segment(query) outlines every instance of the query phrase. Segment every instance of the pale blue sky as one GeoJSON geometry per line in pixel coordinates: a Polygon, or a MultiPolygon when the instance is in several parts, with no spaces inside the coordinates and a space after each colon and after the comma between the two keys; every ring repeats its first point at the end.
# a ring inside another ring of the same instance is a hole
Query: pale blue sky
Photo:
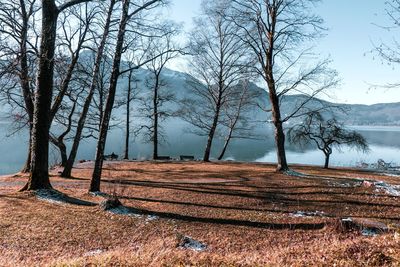
{"type": "MultiPolygon", "coordinates": [[[[385,0],[323,0],[315,10],[325,21],[325,26],[329,28],[327,36],[320,40],[316,48],[322,57],[330,56],[333,61],[332,65],[339,73],[342,80],[342,85],[334,91],[334,101],[348,103],[357,103],[368,104],[390,102],[400,102],[400,89],[371,88],[371,85],[400,81],[400,66],[389,66],[382,64],[381,60],[369,52],[373,46],[372,42],[378,43],[382,40],[391,40],[399,31],[386,31],[373,24],[385,25],[389,23],[385,15],[385,0]]],[[[201,0],[171,0],[172,5],[169,9],[171,18],[185,23],[186,30],[190,29],[192,17],[196,16],[199,12],[201,0]]],[[[177,64],[178,70],[181,65],[177,64]]]]}

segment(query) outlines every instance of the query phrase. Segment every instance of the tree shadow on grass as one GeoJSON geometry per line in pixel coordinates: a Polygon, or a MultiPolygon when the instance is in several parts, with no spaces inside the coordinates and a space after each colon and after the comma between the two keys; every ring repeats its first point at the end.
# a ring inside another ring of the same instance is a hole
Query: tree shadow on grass
{"type": "MultiPolygon", "coordinates": [[[[239,197],[263,200],[270,200],[274,202],[283,202],[287,204],[294,203],[298,205],[299,200],[303,204],[307,204],[312,205],[321,203],[330,204],[348,205],[367,206],[376,206],[385,207],[400,208],[400,205],[385,203],[378,203],[347,199],[336,200],[318,199],[300,199],[289,197],[292,196],[301,195],[306,193],[290,193],[274,191],[268,192],[264,191],[260,192],[239,190],[231,190],[224,188],[211,188],[194,185],[190,186],[171,183],[162,182],[122,180],[102,180],[105,182],[113,184],[130,185],[152,188],[168,189],[187,192],[212,195],[217,195],[239,197]]],[[[345,193],[342,194],[338,194],[334,192],[326,192],[324,191],[320,194],[329,195],[345,195],[345,193]]]]}
{"type": "Polygon", "coordinates": [[[81,206],[95,206],[98,204],[91,202],[72,197],[69,196],[59,191],[52,189],[43,189],[39,190],[33,191],[33,194],[40,200],[41,200],[52,203],[59,204],[69,204],[81,206]]]}
{"type": "Polygon", "coordinates": [[[206,223],[224,225],[239,226],[243,226],[257,228],[261,228],[273,230],[320,230],[324,228],[326,224],[325,222],[319,223],[272,223],[251,221],[232,219],[216,218],[198,217],[173,213],[165,212],[159,212],[142,209],[127,207],[133,213],[147,215],[157,216],[164,219],[171,219],[188,222],[201,223],[206,223]]]}

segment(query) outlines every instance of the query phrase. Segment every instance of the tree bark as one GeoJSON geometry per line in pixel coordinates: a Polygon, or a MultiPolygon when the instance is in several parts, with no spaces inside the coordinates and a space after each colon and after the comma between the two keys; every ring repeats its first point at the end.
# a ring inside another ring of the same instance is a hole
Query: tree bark
{"type": "Polygon", "coordinates": [[[228,146],[232,137],[234,126],[229,129],[229,133],[226,139],[225,140],[223,148],[218,158],[218,160],[222,160],[222,159],[224,156],[226,152],[228,146]]]}
{"type": "Polygon", "coordinates": [[[326,169],[330,168],[329,167],[330,154],[325,154],[325,161],[324,168],[326,169]]]}
{"type": "Polygon", "coordinates": [[[53,86],[54,56],[58,10],[54,0],[42,0],[42,31],[37,79],[37,89],[35,95],[34,111],[33,122],[31,156],[31,174],[26,185],[22,190],[32,190],[52,188],[49,180],[48,169],[49,136],[50,122],[50,108],[52,100],[53,86]]]}
{"type": "Polygon", "coordinates": [[[29,81],[30,79],[28,63],[27,46],[28,23],[30,14],[28,14],[24,1],[20,0],[21,11],[22,17],[23,22],[21,30],[21,36],[20,51],[21,55],[20,60],[20,64],[21,68],[19,76],[20,76],[20,81],[22,92],[24,99],[25,108],[28,115],[29,121],[29,145],[27,158],[24,166],[21,172],[26,173],[30,172],[31,166],[31,144],[32,146],[31,138],[33,126],[33,120],[34,106],[32,96],[31,89],[29,81]]]}
{"type": "MultiPolygon", "coordinates": [[[[275,84],[273,78],[271,78],[268,84],[269,88],[269,96],[271,105],[272,113],[272,118],[275,128],[275,138],[277,158],[277,172],[281,172],[289,170],[286,158],[285,147],[285,136],[281,119],[279,99],[276,92],[275,88],[275,84]]],[[[270,72],[269,76],[272,77],[272,72],[270,72]]]]}
{"type": "Polygon", "coordinates": [[[210,160],[211,149],[215,133],[219,118],[221,105],[221,100],[219,96],[218,101],[216,107],[216,111],[214,117],[213,122],[210,129],[208,136],[207,143],[204,154],[203,159],[204,162],[209,162],[210,160]]]}
{"type": "Polygon", "coordinates": [[[276,170],[279,172],[283,172],[289,170],[286,158],[285,147],[285,136],[282,123],[281,117],[279,96],[276,90],[276,85],[274,75],[274,59],[276,26],[277,22],[277,13],[276,7],[272,7],[270,16],[271,20],[271,27],[269,31],[268,42],[269,43],[266,56],[267,56],[265,70],[265,77],[268,85],[269,93],[269,97],[271,105],[272,113],[272,118],[275,128],[275,138],[277,157],[277,166],[276,170]]]}
{"type": "Polygon", "coordinates": [[[132,76],[133,70],[131,70],[130,72],[129,70],[128,84],[127,99],[126,118],[126,129],[125,148],[124,159],[127,160],[129,159],[129,149],[130,129],[130,104],[131,100],[132,86],[131,84],[132,80],[132,76]]]}
{"type": "Polygon", "coordinates": [[[107,15],[107,18],[101,42],[100,43],[95,60],[89,92],[84,104],[78,123],[75,136],[73,142],[69,156],[62,173],[61,176],[67,178],[71,177],[73,165],[75,161],[76,157],[78,151],[81,138],[87,116],[95,91],[99,75],[102,60],[105,46],[109,33],[111,18],[115,3],[115,0],[111,0],[107,15]]]}
{"type": "Polygon", "coordinates": [[[57,138],[50,136],[50,140],[53,144],[54,145],[59,149],[61,158],[61,166],[63,166],[64,167],[67,161],[67,150],[66,146],[61,138],[57,138]]]}
{"type": "Polygon", "coordinates": [[[103,162],[104,152],[111,114],[113,108],[117,84],[120,71],[120,65],[123,48],[125,33],[126,26],[129,18],[128,14],[130,1],[128,0],[123,0],[122,7],[122,13],[120,21],[117,39],[114,56],[112,71],[110,79],[109,92],[107,99],[102,121],[100,129],[99,138],[97,144],[95,163],[89,190],[91,192],[95,192],[100,191],[100,186],[103,162]]]}
{"type": "Polygon", "coordinates": [[[154,160],[158,159],[158,98],[159,78],[159,74],[156,74],[155,81],[154,91],[153,100],[153,128],[154,126],[153,133],[153,158],[154,160]]]}
{"type": "Polygon", "coordinates": [[[281,121],[275,126],[276,127],[275,132],[275,138],[277,149],[277,161],[278,159],[277,171],[281,172],[289,170],[286,157],[285,146],[285,136],[281,121]]]}
{"type": "Polygon", "coordinates": [[[29,173],[31,170],[31,153],[32,139],[31,141],[32,135],[32,123],[30,123],[29,128],[29,141],[28,152],[26,160],[24,165],[21,171],[21,173],[29,173]]]}

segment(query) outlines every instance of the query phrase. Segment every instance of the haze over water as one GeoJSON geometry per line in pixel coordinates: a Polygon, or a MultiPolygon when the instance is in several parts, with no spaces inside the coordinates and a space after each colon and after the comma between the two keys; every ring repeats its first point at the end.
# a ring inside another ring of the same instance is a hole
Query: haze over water
{"type": "MultiPolygon", "coordinates": [[[[370,145],[370,152],[366,154],[345,148],[340,151],[335,150],[331,157],[331,166],[356,166],[359,162],[376,163],[378,159],[382,159],[386,162],[391,162],[396,165],[398,164],[398,156],[400,152],[400,127],[361,126],[363,127],[353,127],[365,136],[370,145]]],[[[253,162],[276,162],[272,127],[265,136],[265,140],[233,140],[226,154],[225,159],[230,160],[253,162]]],[[[19,171],[23,166],[27,151],[27,132],[21,132],[9,137],[7,135],[9,131],[7,124],[0,124],[0,144],[1,150],[0,175],[11,174],[19,171]]],[[[204,138],[180,131],[172,131],[167,132],[169,136],[167,143],[160,147],[160,155],[166,155],[177,158],[181,155],[194,155],[197,159],[201,158],[205,144],[204,138]]],[[[322,165],[324,161],[322,152],[312,147],[303,150],[287,144],[287,158],[290,163],[322,165]]],[[[122,156],[124,144],[124,134],[121,130],[117,129],[110,133],[107,143],[106,154],[115,153],[122,156]]],[[[152,146],[148,144],[142,144],[140,139],[135,141],[137,142],[132,141],[130,149],[130,157],[142,160],[150,158],[152,146]]],[[[81,144],[77,159],[84,159],[88,160],[93,159],[95,152],[95,140],[84,140],[81,144]]],[[[217,140],[213,148],[213,158],[217,157],[222,145],[222,140],[217,140]]],[[[59,160],[59,155],[57,150],[53,147],[50,152],[50,157],[52,164],[59,160]]]]}

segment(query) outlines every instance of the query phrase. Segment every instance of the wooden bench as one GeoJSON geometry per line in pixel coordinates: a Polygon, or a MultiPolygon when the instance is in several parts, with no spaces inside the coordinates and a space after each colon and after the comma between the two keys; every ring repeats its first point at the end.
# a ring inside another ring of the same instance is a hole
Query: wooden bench
{"type": "Polygon", "coordinates": [[[193,161],[194,160],[194,156],[182,155],[180,155],[180,160],[183,161],[193,161]]]}
{"type": "Polygon", "coordinates": [[[103,158],[105,160],[116,160],[118,159],[118,155],[116,155],[113,151],[112,154],[108,155],[104,155],[103,158]]]}

